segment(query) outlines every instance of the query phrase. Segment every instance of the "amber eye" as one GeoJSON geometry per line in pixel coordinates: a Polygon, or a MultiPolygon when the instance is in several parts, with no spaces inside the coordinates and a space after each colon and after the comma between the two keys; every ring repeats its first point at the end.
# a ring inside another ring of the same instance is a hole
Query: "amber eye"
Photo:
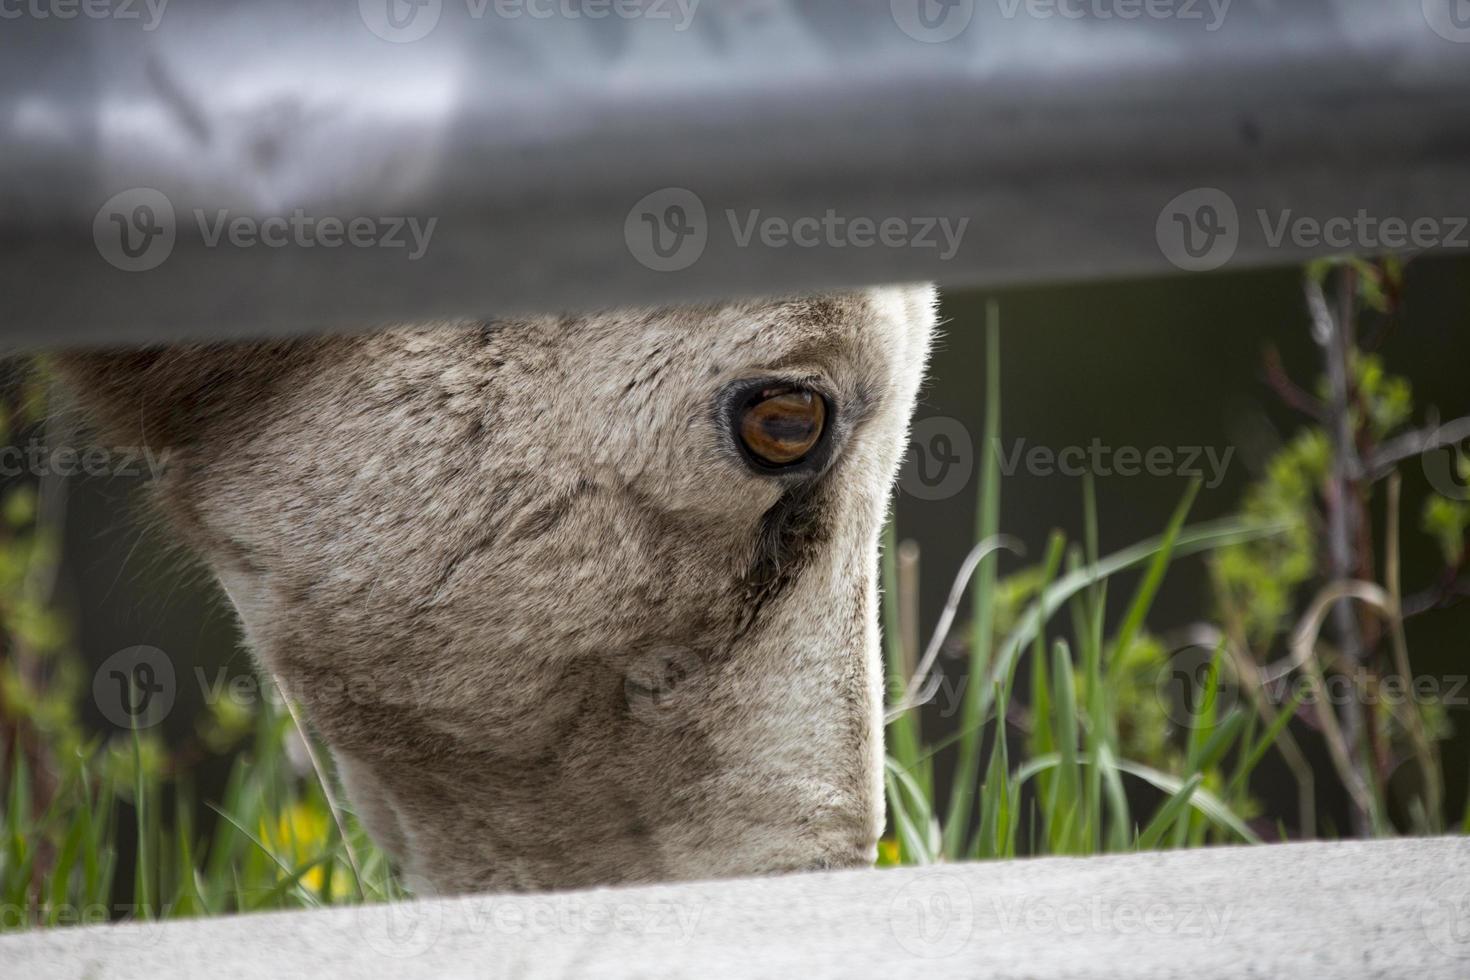
{"type": "Polygon", "coordinates": [[[745,448],[760,462],[773,467],[784,467],[800,462],[820,441],[826,421],[826,404],[821,395],[809,390],[792,387],[777,387],[760,390],[747,402],[738,421],[739,437],[745,448]]]}

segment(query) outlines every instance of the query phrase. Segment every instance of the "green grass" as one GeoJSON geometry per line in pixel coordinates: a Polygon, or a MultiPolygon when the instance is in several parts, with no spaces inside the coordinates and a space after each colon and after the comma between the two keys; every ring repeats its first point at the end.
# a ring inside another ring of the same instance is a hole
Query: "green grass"
{"type": "MultiPolygon", "coordinates": [[[[1099,518],[1092,480],[1081,482],[1082,542],[1070,542],[1054,531],[1038,563],[1000,578],[1001,551],[1016,549],[999,532],[1002,493],[995,450],[983,453],[977,500],[975,545],[949,595],[953,609],[968,585],[971,612],[964,668],[954,672],[966,682],[956,731],[929,743],[923,735],[920,710],[906,696],[934,687],[931,665],[950,625],[944,617],[921,657],[900,598],[915,589],[904,577],[895,528],[886,531],[882,567],[886,671],[897,708],[889,711],[886,781],[890,826],[879,857],[883,864],[910,864],[1034,855],[1075,855],[1236,843],[1288,837],[1286,821],[1251,796],[1251,774],[1278,747],[1299,785],[1294,836],[1317,837],[1316,783],[1291,732],[1291,721],[1307,713],[1308,686],[1275,703],[1259,689],[1254,657],[1270,654],[1271,637],[1259,642],[1241,623],[1264,620],[1222,598],[1221,587],[1273,602],[1308,579],[1315,521],[1306,511],[1312,485],[1306,482],[1294,506],[1260,506],[1261,489],[1246,517],[1190,525],[1188,521],[1200,484],[1189,484],[1160,536],[1106,556],[1098,554],[1099,518]],[[1185,701],[1166,682],[1177,665],[1145,627],[1162,582],[1173,563],[1196,555],[1209,561],[1223,625],[1210,628],[1219,639],[1185,701]],[[1108,591],[1132,586],[1121,615],[1108,620],[1108,591]],[[947,753],[954,770],[948,791],[936,784],[936,762],[947,753]]],[[[1412,833],[1437,833],[1445,829],[1436,793],[1443,777],[1425,734],[1439,705],[1374,716],[1383,745],[1408,735],[1428,790],[1403,800],[1412,833]]],[[[999,319],[993,304],[988,311],[984,448],[1000,445],[999,319]]],[[[1324,664],[1335,666],[1312,632],[1302,674],[1320,686],[1324,664]]],[[[1397,548],[1397,490],[1392,490],[1387,540],[1397,548]]],[[[1290,449],[1273,471],[1275,481],[1295,473],[1290,449]]],[[[1287,633],[1289,608],[1275,612],[1277,637],[1287,633]]],[[[1395,672],[1408,676],[1408,656],[1401,649],[1395,672]]],[[[1380,819],[1372,832],[1391,835],[1396,827],[1380,819]]],[[[1332,710],[1314,706],[1315,718],[1332,720],[1332,710]]],[[[1402,620],[1396,610],[1388,616],[1401,638],[1402,620]]],[[[1380,787],[1377,808],[1387,810],[1380,787]]],[[[1470,803],[1461,825],[1470,827],[1470,803]]]]}
{"type": "MultiPolygon", "coordinates": [[[[1089,561],[1054,536],[1032,595],[1013,626],[981,661],[984,683],[968,683],[960,733],[936,744],[924,745],[917,710],[906,711],[889,723],[888,796],[894,837],[885,854],[891,864],[1038,854],[1084,854],[1224,842],[1259,843],[1247,824],[1249,775],[1279,736],[1291,712],[1283,711],[1277,725],[1262,726],[1245,706],[1221,707],[1220,686],[1222,652],[1216,650],[1202,688],[1194,693],[1183,747],[1166,772],[1158,759],[1128,759],[1119,740],[1124,704],[1159,694],[1156,683],[1140,690],[1140,673],[1121,670],[1113,653],[1135,643],[1165,570],[1177,558],[1275,533],[1273,528],[1234,520],[1186,527],[1183,520],[1196,489],[1191,485],[1164,535],[1131,548],[1089,561]],[[1103,600],[1110,580],[1134,568],[1143,570],[1121,625],[1109,636],[1104,629],[1103,600]],[[942,823],[932,781],[934,757],[953,748],[959,769],[942,823]],[[1130,813],[1125,779],[1149,785],[1161,798],[1150,813],[1130,813]],[[1078,648],[1047,633],[1066,610],[1078,648]],[[1024,698],[1016,689],[1017,670],[1025,662],[1030,681],[1024,698]],[[1059,577],[1059,557],[1067,551],[1072,569],[1059,577]],[[1011,759],[1017,741],[1025,750],[1020,759],[1011,759]]],[[[1000,608],[997,578],[978,578],[974,590],[989,608],[1000,608]]],[[[894,629],[888,631],[887,653],[891,679],[899,676],[892,666],[906,662],[894,629]]],[[[888,562],[889,596],[898,591],[888,562]]],[[[1156,680],[1158,671],[1143,671],[1142,678],[1156,680]]]]}
{"type": "MultiPolygon", "coordinates": [[[[1164,572],[1173,560],[1273,532],[1271,528],[1234,521],[1185,526],[1192,486],[1162,535],[1114,554],[1101,556],[1053,536],[1038,567],[1005,580],[994,572],[995,552],[977,562],[972,608],[989,612],[976,628],[992,629],[1003,615],[1008,621],[969,663],[983,683],[967,686],[961,731],[946,742],[926,744],[915,711],[902,712],[889,724],[888,795],[891,825],[883,863],[925,863],[947,859],[1007,857],[1025,853],[1075,854],[1258,839],[1245,823],[1248,777],[1282,729],[1253,724],[1242,707],[1215,711],[1213,671],[1202,711],[1176,764],[1127,757],[1119,741],[1120,719],[1138,673],[1109,668],[1114,648],[1137,641],[1164,572]],[[1141,573],[1126,615],[1112,636],[1105,636],[1102,609],[1108,583],[1129,571],[1141,573]],[[938,754],[950,751],[973,770],[956,778],[943,819],[932,769],[938,754]],[[1160,801],[1148,812],[1130,812],[1126,788],[1131,780],[1151,787],[1160,801]],[[1068,613],[1077,649],[1054,630],[1062,613],[1068,613]],[[1015,684],[1020,666],[1030,665],[1024,697],[1015,684]],[[994,737],[1004,716],[1009,739],[994,737]]],[[[16,752],[7,785],[0,867],[0,930],[127,919],[160,919],[386,900],[402,893],[386,860],[303,757],[304,738],[289,710],[264,698],[222,793],[201,811],[185,771],[166,776],[163,747],[137,733],[107,745],[90,742],[58,760],[62,774],[47,807],[37,814],[24,753],[16,752]],[[125,834],[137,858],[126,886],[116,879],[125,834]]],[[[884,620],[890,681],[896,691],[904,680],[892,528],[884,549],[884,620]]],[[[993,538],[997,512],[981,508],[981,538],[993,538]]],[[[987,465],[981,485],[999,493],[993,468],[987,465]]]]}
{"type": "Polygon", "coordinates": [[[1,929],[91,923],[121,919],[149,920],[384,900],[400,894],[387,862],[354,819],[331,806],[315,773],[300,771],[288,743],[300,737],[289,714],[267,702],[256,716],[251,744],[238,754],[221,798],[209,804],[213,827],[207,835],[196,831],[196,799],[186,779],[165,780],[149,757],[158,751],[136,733],[107,747],[93,743],[62,760],[62,775],[48,808],[34,813],[23,753],[17,753],[8,783],[0,874],[1,929]],[[135,857],[131,881],[123,887],[116,878],[123,835],[131,835],[135,857]]]}
{"type": "MultiPolygon", "coordinates": [[[[1291,712],[1285,711],[1279,724],[1263,726],[1247,707],[1220,705],[1221,650],[1215,651],[1203,687],[1195,692],[1180,750],[1164,746],[1149,759],[1129,758],[1119,733],[1139,699],[1160,696],[1142,684],[1169,665],[1156,661],[1153,672],[1124,669],[1139,648],[1150,608],[1173,560],[1277,534],[1279,526],[1237,519],[1186,526],[1199,484],[1190,484],[1163,533],[1157,538],[1107,556],[1098,555],[1097,507],[1090,479],[1083,484],[1084,542],[1071,544],[1054,532],[1040,564],[1015,576],[1023,585],[1019,592],[998,577],[998,542],[1001,493],[997,452],[986,451],[982,461],[977,506],[975,565],[971,593],[968,675],[958,733],[926,746],[914,707],[889,716],[886,780],[891,836],[882,850],[883,862],[899,864],[1051,854],[1079,855],[1227,842],[1260,843],[1250,826],[1249,775],[1281,734],[1291,712]],[[1110,631],[1105,620],[1106,592],[1117,577],[1141,571],[1121,621],[1110,631]],[[934,785],[934,760],[943,751],[954,752],[954,776],[944,808],[934,785]],[[1147,786],[1158,801],[1145,813],[1130,810],[1129,781],[1147,786]],[[997,619],[1007,606],[1020,606],[1007,630],[997,629],[997,619]],[[1029,678],[1025,693],[1016,691],[1017,669],[1025,664],[1029,678]],[[1071,643],[1056,626],[1064,612],[1071,643]]],[[[884,539],[885,651],[892,691],[916,690],[924,680],[903,676],[914,654],[904,649],[895,598],[903,589],[892,555],[896,536],[891,526],[884,539]]],[[[1000,445],[999,329],[994,305],[988,314],[985,447],[1000,445]]]]}
{"type": "MultiPolygon", "coordinates": [[[[1277,704],[1246,695],[1246,665],[1231,658],[1268,655],[1270,639],[1250,651],[1261,622],[1287,622],[1277,605],[1310,575],[1311,535],[1295,515],[1309,502],[1311,481],[1294,475],[1322,470],[1321,453],[1302,450],[1279,465],[1275,496],[1259,497],[1243,518],[1189,523],[1199,485],[1188,485],[1159,536],[1109,554],[1099,553],[1099,512],[1091,480],[1078,487],[1084,531],[1079,542],[1054,531],[1033,563],[1001,575],[1002,553],[1019,547],[1000,533],[1002,492],[997,453],[984,451],[976,493],[975,546],[950,594],[950,610],[921,651],[914,616],[917,562],[899,559],[899,530],[889,526],[882,545],[882,623],[890,700],[885,778],[889,820],[879,863],[900,864],[1052,854],[1077,855],[1228,843],[1252,844],[1287,836],[1286,821],[1252,797],[1252,773],[1276,751],[1294,768],[1307,814],[1316,790],[1292,734],[1292,721],[1308,712],[1300,693],[1277,704]],[[1213,582],[1249,599],[1237,631],[1221,626],[1219,647],[1201,652],[1204,664],[1186,711],[1158,682],[1175,665],[1147,624],[1161,585],[1175,562],[1212,561],[1213,582]],[[967,680],[947,735],[929,739],[917,704],[946,665],[953,680],[967,680]],[[959,659],[939,655],[956,619],[963,648],[959,659]],[[1247,638],[1227,649],[1228,635],[1247,638]]],[[[202,801],[191,787],[191,767],[139,732],[106,744],[85,738],[66,712],[66,690],[27,691],[19,674],[0,675],[5,708],[30,712],[12,727],[0,772],[0,931],[124,919],[157,919],[388,900],[404,894],[388,863],[337,798],[289,707],[265,698],[252,717],[234,719],[232,731],[248,733],[223,790],[202,801]],[[26,760],[39,743],[53,771],[42,775],[26,760]],[[119,869],[123,854],[136,854],[129,873],[119,869]]],[[[982,447],[996,447],[1001,433],[999,331],[993,306],[987,327],[986,421],[982,447]]],[[[1416,798],[1406,801],[1417,831],[1437,831],[1440,816],[1416,798]]],[[[1425,722],[1384,716],[1375,723],[1401,726],[1424,742],[1425,722]]],[[[31,647],[60,647],[51,630],[29,639],[31,647]]],[[[1324,828],[1308,815],[1293,833],[1311,836],[1324,828]]],[[[1,584],[26,578],[22,561],[1,584]]],[[[1426,770],[1439,764],[1419,746],[1426,770]]],[[[1458,829],[1470,832],[1470,810],[1458,829]]]]}

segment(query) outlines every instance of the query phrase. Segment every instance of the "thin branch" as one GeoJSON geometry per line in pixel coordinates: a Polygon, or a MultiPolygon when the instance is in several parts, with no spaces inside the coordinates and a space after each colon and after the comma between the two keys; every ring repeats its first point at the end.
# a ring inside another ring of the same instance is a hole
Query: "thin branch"
{"type": "MultiPolygon", "coordinates": [[[[1229,655],[1244,688],[1265,725],[1268,729],[1278,717],[1279,708],[1272,698],[1256,661],[1239,635],[1239,618],[1226,612],[1231,628],[1228,634],[1209,624],[1201,623],[1187,629],[1184,634],[1191,645],[1206,649],[1214,649],[1222,645],[1229,655]]],[[[1275,745],[1297,782],[1298,828],[1303,839],[1316,837],[1315,780],[1312,766],[1287,726],[1279,734],[1275,745]]]]}
{"type": "Polygon", "coordinates": [[[1363,775],[1353,762],[1353,746],[1340,724],[1327,696],[1325,679],[1321,666],[1313,652],[1317,636],[1329,611],[1348,595],[1372,603],[1374,599],[1386,599],[1386,593],[1373,583],[1355,582],[1333,583],[1322,590],[1300,623],[1292,638],[1293,660],[1302,665],[1312,687],[1319,721],[1332,760],[1341,780],[1355,803],[1358,815],[1372,828],[1376,808],[1363,775]]]}
{"type": "Polygon", "coordinates": [[[972,548],[964,560],[952,585],[944,608],[921,661],[906,686],[904,696],[899,703],[888,710],[884,723],[891,722],[909,710],[929,702],[938,690],[939,678],[929,678],[930,671],[949,633],[968,584],[981,561],[991,553],[1003,549],[1019,555],[1024,553],[1024,545],[1016,538],[1006,535],[998,535],[980,542],[972,548]]]}
{"type": "MultiPolygon", "coordinates": [[[[1395,472],[1389,481],[1386,538],[1386,584],[1391,601],[1390,616],[1392,648],[1396,668],[1408,690],[1413,690],[1414,682],[1408,655],[1401,600],[1400,559],[1399,555],[1401,477],[1395,472]]],[[[1440,759],[1437,746],[1429,736],[1419,704],[1411,697],[1404,707],[1408,722],[1406,726],[1425,781],[1425,800],[1430,832],[1439,832],[1443,809],[1440,759]]]]}
{"type": "MultiPolygon", "coordinates": [[[[283,702],[301,739],[343,843],[346,856],[351,867],[360,898],[366,898],[363,883],[362,866],[357,857],[329,776],[316,751],[304,722],[285,686],[277,675],[271,674],[271,678],[282,697],[283,702]]],[[[330,881],[326,885],[330,890],[330,881]]]]}
{"type": "Polygon", "coordinates": [[[898,545],[896,557],[896,571],[898,595],[899,646],[903,676],[912,676],[915,670],[919,647],[920,569],[920,548],[917,542],[907,538],[898,545]]]}
{"type": "Polygon", "coordinates": [[[1311,418],[1320,421],[1324,418],[1324,409],[1320,401],[1313,397],[1293,382],[1287,374],[1280,355],[1275,347],[1269,347],[1264,354],[1266,382],[1286,405],[1311,418]]]}
{"type": "MultiPolygon", "coordinates": [[[[1353,291],[1350,277],[1341,283],[1341,314],[1334,317],[1320,283],[1309,275],[1305,280],[1306,301],[1312,318],[1314,339],[1323,350],[1329,390],[1326,424],[1333,448],[1333,465],[1326,496],[1328,551],[1332,579],[1340,581],[1358,577],[1357,542],[1359,538],[1358,506],[1352,474],[1360,468],[1350,405],[1349,360],[1353,291]]],[[[1363,661],[1363,649],[1356,614],[1348,602],[1334,602],[1331,613],[1338,644],[1346,660],[1354,667],[1363,661]]],[[[1332,732],[1341,736],[1345,745],[1333,747],[1335,760],[1338,747],[1345,750],[1345,763],[1357,773],[1357,780],[1367,781],[1355,764],[1363,737],[1362,713],[1352,704],[1343,705],[1340,731],[1335,723],[1332,732]]],[[[1355,831],[1359,837],[1372,832],[1366,822],[1369,811],[1362,807],[1355,815],[1355,831]]]]}
{"type": "Polygon", "coordinates": [[[1459,601],[1470,597],[1470,577],[1457,577],[1451,572],[1439,586],[1416,593],[1404,599],[1401,605],[1402,616],[1406,619],[1413,618],[1425,613],[1458,605],[1459,601]]]}
{"type": "Polygon", "coordinates": [[[1380,445],[1372,454],[1365,464],[1360,464],[1354,476],[1357,480],[1365,478],[1375,482],[1388,476],[1402,462],[1445,447],[1453,445],[1470,438],[1470,415],[1441,425],[1436,424],[1399,436],[1380,445]]]}

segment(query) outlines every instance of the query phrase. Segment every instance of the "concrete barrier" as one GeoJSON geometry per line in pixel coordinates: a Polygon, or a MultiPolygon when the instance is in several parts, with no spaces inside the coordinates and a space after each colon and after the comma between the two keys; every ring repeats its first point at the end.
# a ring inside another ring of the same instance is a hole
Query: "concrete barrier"
{"type": "Polygon", "coordinates": [[[1448,838],[1208,849],[1075,859],[1056,858],[530,895],[489,895],[301,912],[52,930],[0,938],[0,975],[9,978],[193,978],[213,975],[254,978],[417,977],[797,978],[851,977],[1004,978],[1439,978],[1470,978],[1470,838],[1448,838]]]}

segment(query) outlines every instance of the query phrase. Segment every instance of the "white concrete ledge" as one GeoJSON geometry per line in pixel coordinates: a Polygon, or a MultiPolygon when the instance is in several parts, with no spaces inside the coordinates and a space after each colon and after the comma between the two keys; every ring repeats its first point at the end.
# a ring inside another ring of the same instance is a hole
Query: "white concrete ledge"
{"type": "Polygon", "coordinates": [[[1470,838],[1219,848],[1084,859],[1049,859],[518,896],[487,896],[293,913],[51,930],[0,938],[0,976],[19,978],[185,978],[478,977],[764,977],[1081,978],[1446,978],[1470,978],[1470,838]]]}

